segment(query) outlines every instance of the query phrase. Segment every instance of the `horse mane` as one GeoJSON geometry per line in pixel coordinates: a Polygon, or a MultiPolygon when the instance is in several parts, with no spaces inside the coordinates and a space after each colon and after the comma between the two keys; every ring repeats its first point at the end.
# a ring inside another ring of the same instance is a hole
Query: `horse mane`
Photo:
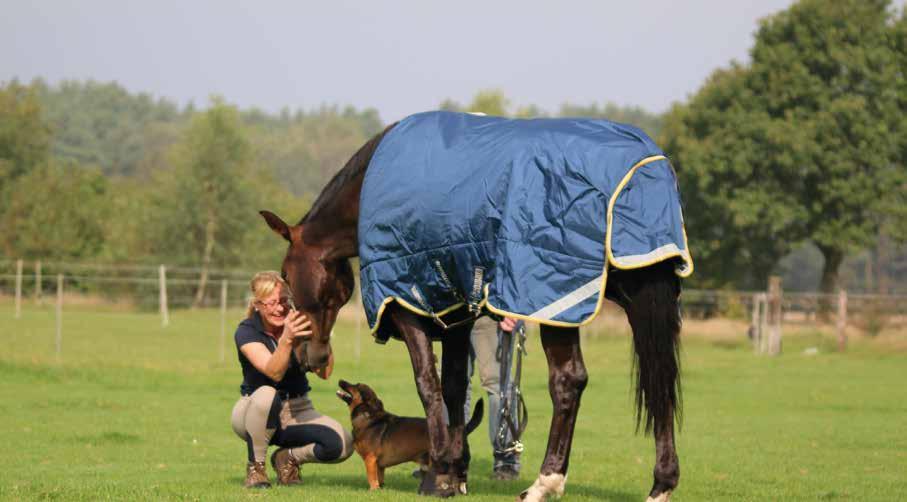
{"type": "Polygon", "coordinates": [[[382,131],[374,136],[360,148],[332,178],[326,185],[312,205],[310,209],[298,224],[302,224],[317,218],[321,212],[337,201],[341,192],[351,181],[364,174],[378,146],[383,138],[398,122],[389,125],[382,131]]]}

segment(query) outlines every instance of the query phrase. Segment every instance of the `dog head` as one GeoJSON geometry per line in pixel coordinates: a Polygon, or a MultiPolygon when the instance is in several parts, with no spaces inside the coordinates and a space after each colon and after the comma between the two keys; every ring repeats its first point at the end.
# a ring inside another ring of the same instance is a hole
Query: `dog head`
{"type": "Polygon", "coordinates": [[[340,379],[339,384],[340,390],[337,391],[337,396],[347,404],[352,414],[366,413],[373,415],[384,412],[383,404],[374,391],[367,384],[352,384],[340,379]]]}

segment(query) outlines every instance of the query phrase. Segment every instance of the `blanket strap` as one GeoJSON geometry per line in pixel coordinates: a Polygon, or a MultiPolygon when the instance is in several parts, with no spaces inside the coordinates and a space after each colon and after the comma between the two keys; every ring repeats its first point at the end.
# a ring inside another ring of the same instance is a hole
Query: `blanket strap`
{"type": "Polygon", "coordinates": [[[434,311],[426,300],[420,289],[417,285],[413,285],[410,290],[413,296],[420,304],[425,311],[431,318],[435,324],[441,327],[445,331],[455,327],[474,322],[482,311],[478,310],[474,312],[470,306],[470,311],[473,315],[449,324],[445,323],[434,311]]]}

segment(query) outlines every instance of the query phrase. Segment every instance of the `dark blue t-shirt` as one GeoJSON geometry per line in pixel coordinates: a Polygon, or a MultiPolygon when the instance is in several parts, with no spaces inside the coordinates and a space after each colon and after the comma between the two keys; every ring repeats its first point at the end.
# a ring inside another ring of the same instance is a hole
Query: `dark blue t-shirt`
{"type": "Polygon", "coordinates": [[[240,349],[245,344],[255,342],[263,343],[272,354],[276,350],[278,342],[266,333],[259,313],[255,311],[252,316],[242,321],[239,325],[234,336],[238,354],[238,358],[242,368],[244,378],[240,389],[242,395],[249,395],[262,385],[274,386],[279,391],[284,391],[292,395],[302,395],[309,391],[310,387],[303,368],[294,355],[291,355],[289,366],[281,382],[275,382],[255,368],[253,364],[247,359],[240,349]]]}

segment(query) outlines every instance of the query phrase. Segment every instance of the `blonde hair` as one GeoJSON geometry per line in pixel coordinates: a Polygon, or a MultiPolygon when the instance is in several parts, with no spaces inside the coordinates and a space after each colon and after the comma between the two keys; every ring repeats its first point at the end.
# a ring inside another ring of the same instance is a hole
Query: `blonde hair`
{"type": "Polygon", "coordinates": [[[247,318],[252,316],[255,310],[254,303],[268,296],[280,285],[286,294],[290,294],[289,286],[283,279],[279,273],[275,271],[263,271],[255,274],[250,282],[250,290],[252,294],[250,298],[246,314],[247,318]]]}

